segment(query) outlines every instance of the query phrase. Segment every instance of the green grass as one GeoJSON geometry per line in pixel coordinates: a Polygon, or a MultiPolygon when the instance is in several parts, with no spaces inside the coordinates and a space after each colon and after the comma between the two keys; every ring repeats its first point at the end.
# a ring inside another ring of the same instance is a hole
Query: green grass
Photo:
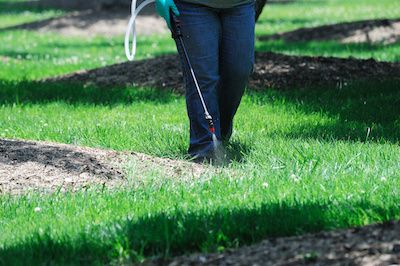
{"type": "MultiPolygon", "coordinates": [[[[98,89],[90,87],[68,86],[61,84],[44,84],[33,82],[14,83],[9,82],[0,88],[1,109],[0,116],[0,136],[11,138],[31,138],[41,140],[49,140],[90,146],[111,148],[121,150],[131,149],[159,156],[182,157],[188,136],[188,129],[184,98],[168,93],[149,89],[123,88],[98,89]]],[[[400,112],[396,107],[400,98],[397,80],[385,82],[358,83],[339,89],[329,88],[313,90],[286,92],[268,91],[261,93],[250,93],[245,97],[237,118],[239,127],[237,134],[240,141],[250,142],[251,146],[259,146],[262,151],[267,147],[263,144],[256,145],[249,140],[268,140],[274,135],[311,137],[357,141],[365,141],[367,127],[372,129],[368,139],[379,142],[398,142],[400,125],[399,118],[400,112]]]]}
{"type": "MultiPolygon", "coordinates": [[[[183,177],[172,180],[164,177],[162,168],[139,173],[134,163],[127,166],[132,185],[118,191],[93,191],[42,196],[36,194],[20,197],[0,197],[1,215],[0,254],[5,264],[50,261],[57,263],[69,263],[117,261],[128,259],[137,260],[150,255],[169,256],[195,250],[212,251],[258,241],[268,236],[282,236],[366,224],[400,218],[399,134],[400,130],[399,110],[396,106],[400,96],[398,81],[358,83],[339,89],[330,88],[302,91],[247,93],[236,119],[237,130],[229,150],[233,153],[235,161],[228,167],[205,172],[200,179],[188,181],[183,177]],[[33,212],[36,207],[43,209],[40,213],[33,212]]],[[[1,136],[9,138],[24,138],[56,141],[98,147],[139,151],[158,156],[184,158],[188,135],[183,98],[152,90],[139,90],[134,88],[101,90],[100,89],[42,85],[33,83],[1,91],[2,106],[0,110],[1,136]]]]}
{"type": "MultiPolygon", "coordinates": [[[[62,264],[84,264],[112,262],[119,263],[129,260],[141,260],[144,255],[156,254],[165,256],[198,250],[206,251],[217,250],[258,241],[267,236],[293,235],[313,231],[366,224],[373,222],[399,218],[399,179],[394,176],[383,178],[361,174],[346,176],[344,172],[355,170],[371,158],[365,154],[357,155],[366,148],[361,143],[347,159],[338,161],[338,166],[347,167],[334,171],[340,173],[327,177],[302,176],[299,181],[291,180],[288,169],[275,170],[275,175],[259,177],[256,170],[247,172],[246,177],[228,176],[224,174],[212,175],[187,183],[168,182],[159,175],[148,177],[146,185],[111,193],[100,190],[44,196],[26,196],[18,198],[9,198],[2,201],[1,213],[3,218],[1,223],[3,232],[0,236],[2,261],[4,265],[47,263],[62,264]],[[40,211],[34,211],[39,207],[40,211]]],[[[385,149],[380,148],[382,153],[399,155],[389,147],[385,149]]],[[[393,169],[393,161],[385,164],[393,169]]]]}
{"type": "MultiPolygon", "coordinates": [[[[64,13],[60,12],[54,11],[47,11],[38,13],[30,12],[32,11],[28,11],[23,13],[23,17],[19,14],[11,14],[1,15],[2,20],[0,24],[0,29],[15,26],[24,23],[28,23],[43,19],[56,17],[60,16],[64,13]]],[[[1,5],[0,3],[0,7],[1,9],[1,5]]]]}
{"type": "Polygon", "coordinates": [[[34,5],[29,6],[29,1],[7,0],[0,0],[0,14],[1,18],[0,25],[0,29],[15,26],[20,24],[27,23],[57,17],[63,15],[65,12],[61,10],[45,8],[34,7],[34,5]]]}
{"type": "MultiPolygon", "coordinates": [[[[38,34],[34,32],[24,31],[0,31],[0,40],[4,40],[3,44],[0,48],[0,56],[7,58],[7,62],[0,65],[0,80],[29,80],[64,74],[82,69],[89,69],[108,65],[125,61],[125,57],[122,37],[118,38],[106,38],[102,37],[90,38],[76,38],[55,35],[50,33],[44,34],[38,34]]],[[[167,36],[147,36],[138,38],[138,46],[137,59],[141,59],[162,54],[175,52],[174,42],[167,36]]]]}
{"type": "MultiPolygon", "coordinates": [[[[142,171],[134,161],[126,165],[129,186],[115,191],[93,188],[76,193],[32,194],[20,196],[0,195],[0,265],[51,264],[97,264],[137,261],[153,255],[166,257],[192,251],[217,251],[259,241],[270,236],[292,235],[400,219],[400,149],[400,82],[396,80],[360,82],[355,81],[340,88],[324,87],[287,91],[269,90],[261,92],[248,91],[235,119],[236,130],[228,150],[234,160],[228,167],[208,170],[198,179],[188,181],[187,177],[166,178],[162,168],[142,171]]],[[[188,139],[188,124],[183,96],[148,88],[97,88],[80,85],[44,84],[34,80],[79,70],[98,67],[124,61],[121,38],[76,38],[16,30],[0,30],[0,137],[53,141],[87,146],[136,151],[163,157],[185,159],[188,139]]],[[[275,4],[267,7],[257,28],[257,36],[309,26],[372,18],[395,17],[400,9],[396,1],[337,1],[300,1],[287,4],[275,4]]],[[[331,42],[290,44],[278,42],[257,42],[258,51],[276,51],[299,55],[350,56],[389,61],[399,61],[399,45],[345,45],[331,42]]],[[[138,57],[143,58],[176,52],[169,36],[139,37],[138,57]]],[[[10,12],[0,11],[1,20],[11,15],[22,23],[25,18],[21,8],[10,12]]],[[[54,15],[57,11],[33,12],[38,19],[54,15]]]]}
{"type": "Polygon", "coordinates": [[[257,35],[266,35],[293,30],[306,27],[315,27],[330,24],[363,20],[378,19],[386,18],[391,19],[399,18],[400,5],[397,1],[385,0],[380,1],[370,0],[354,0],[350,1],[342,0],[325,0],[321,1],[311,0],[296,0],[289,4],[271,4],[266,6],[261,17],[260,17],[257,29],[257,35]]]}

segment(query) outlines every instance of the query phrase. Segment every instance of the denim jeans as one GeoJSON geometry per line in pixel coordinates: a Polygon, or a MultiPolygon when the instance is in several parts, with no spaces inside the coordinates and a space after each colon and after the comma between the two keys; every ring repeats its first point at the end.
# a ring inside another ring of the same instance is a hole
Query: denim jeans
{"type": "MultiPolygon", "coordinates": [[[[180,13],[179,17],[183,39],[186,48],[194,71],[198,80],[199,85],[209,111],[214,121],[216,137],[220,140],[229,140],[232,134],[234,116],[238,108],[254,63],[254,37],[255,17],[254,2],[237,6],[232,8],[218,9],[196,4],[187,3],[177,0],[176,4],[180,13]]],[[[186,87],[186,102],[190,125],[190,139],[189,154],[193,156],[208,156],[213,149],[212,136],[209,130],[200,99],[183,54],[182,48],[177,41],[177,48],[180,55],[186,87]]]]}

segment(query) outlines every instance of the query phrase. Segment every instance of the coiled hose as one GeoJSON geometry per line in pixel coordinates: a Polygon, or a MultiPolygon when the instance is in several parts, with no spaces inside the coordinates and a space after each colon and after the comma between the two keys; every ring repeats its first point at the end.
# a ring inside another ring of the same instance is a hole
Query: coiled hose
{"type": "Polygon", "coordinates": [[[125,36],[125,40],[124,44],[125,48],[125,53],[129,61],[133,61],[135,57],[136,53],[136,42],[137,38],[136,33],[136,19],[138,15],[144,7],[156,1],[154,0],[147,0],[143,2],[137,7],[136,6],[137,0],[132,0],[131,11],[131,16],[125,36]],[[131,35],[132,37],[132,43],[131,40],[131,35]]]}

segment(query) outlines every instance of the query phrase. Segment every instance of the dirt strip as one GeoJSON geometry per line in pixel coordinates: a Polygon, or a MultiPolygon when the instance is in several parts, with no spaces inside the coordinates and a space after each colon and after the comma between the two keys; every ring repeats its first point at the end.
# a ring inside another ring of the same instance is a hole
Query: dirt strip
{"type": "MultiPolygon", "coordinates": [[[[70,12],[63,16],[9,27],[4,28],[0,28],[0,31],[21,29],[34,31],[42,33],[51,32],[59,34],[63,36],[81,37],[83,38],[99,36],[104,36],[108,37],[113,36],[120,36],[124,35],[130,18],[130,10],[129,8],[125,10],[90,10],[70,12]]],[[[136,28],[138,36],[143,36],[157,34],[168,34],[169,31],[165,22],[162,18],[150,12],[144,12],[136,19],[136,28]]]]}
{"type": "MultiPolygon", "coordinates": [[[[261,90],[271,87],[281,89],[303,88],[330,85],[340,86],[348,81],[357,80],[369,80],[400,79],[400,63],[379,62],[372,59],[368,60],[363,60],[351,58],[345,59],[326,57],[292,56],[274,53],[256,53],[254,72],[250,80],[249,88],[261,90]]],[[[178,56],[174,55],[168,55],[149,59],[118,64],[96,69],[78,72],[44,80],[44,82],[52,82],[75,83],[108,87],[133,85],[168,89],[180,93],[184,93],[182,73],[178,56]]]]}
{"type": "Polygon", "coordinates": [[[123,186],[141,179],[149,169],[158,169],[164,178],[197,178],[206,172],[206,166],[182,161],[163,158],[158,158],[143,154],[82,147],[70,145],[45,142],[0,139],[0,193],[15,194],[22,194],[30,191],[49,192],[70,190],[74,191],[97,185],[113,188],[123,186]]]}
{"type": "Polygon", "coordinates": [[[167,261],[163,260],[146,261],[143,265],[167,265],[171,266],[186,265],[228,265],[232,266],[247,265],[319,265],[331,265],[339,266],[348,265],[377,266],[400,265],[400,222],[390,222],[385,224],[368,226],[360,228],[317,233],[294,237],[272,238],[266,240],[259,244],[243,247],[236,249],[231,249],[219,254],[194,254],[175,258],[167,261]]]}

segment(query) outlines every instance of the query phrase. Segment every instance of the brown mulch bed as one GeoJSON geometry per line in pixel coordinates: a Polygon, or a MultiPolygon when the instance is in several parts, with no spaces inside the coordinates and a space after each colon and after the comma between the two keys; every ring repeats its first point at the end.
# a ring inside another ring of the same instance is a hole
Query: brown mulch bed
{"type": "Polygon", "coordinates": [[[377,20],[368,20],[352,22],[341,23],[310,28],[303,28],[296,30],[258,38],[263,41],[274,40],[283,40],[287,42],[298,42],[321,41],[338,41],[344,43],[382,43],[389,44],[394,43],[400,40],[400,19],[381,19],[377,20]]]}
{"type": "Polygon", "coordinates": [[[145,262],[144,265],[168,265],[172,266],[183,265],[333,265],[337,266],[348,265],[366,265],[371,266],[400,265],[400,222],[390,222],[385,224],[366,226],[366,227],[303,235],[304,236],[273,238],[265,240],[261,243],[236,249],[230,249],[221,253],[211,254],[195,254],[174,258],[167,261],[159,259],[145,262]]]}
{"type": "Polygon", "coordinates": [[[31,191],[48,192],[73,190],[73,191],[99,185],[109,188],[115,188],[134,183],[145,177],[147,169],[159,170],[164,178],[197,178],[207,171],[207,166],[182,161],[163,158],[158,158],[138,153],[122,152],[47,142],[42,142],[0,139],[0,194],[21,194],[31,191]]]}
{"type": "MultiPolygon", "coordinates": [[[[368,79],[381,80],[389,78],[395,78],[400,79],[400,63],[379,62],[372,59],[368,60],[363,60],[351,58],[345,59],[326,57],[292,56],[274,53],[256,53],[255,68],[249,84],[250,88],[261,90],[270,87],[281,89],[313,87],[320,85],[336,85],[347,81],[368,79]]],[[[44,80],[46,82],[65,82],[78,83],[87,85],[92,84],[104,87],[133,85],[140,86],[171,89],[180,93],[184,92],[182,74],[179,59],[177,55],[167,55],[154,58],[131,62],[122,63],[92,70],[78,72],[44,80]]]]}

